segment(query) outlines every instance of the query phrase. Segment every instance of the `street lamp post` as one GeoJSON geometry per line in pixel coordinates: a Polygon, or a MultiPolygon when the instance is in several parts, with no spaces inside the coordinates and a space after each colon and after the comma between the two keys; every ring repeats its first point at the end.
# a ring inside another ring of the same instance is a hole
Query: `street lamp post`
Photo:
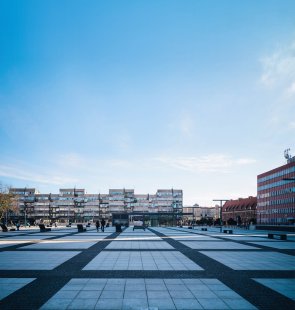
{"type": "Polygon", "coordinates": [[[213,201],[219,201],[220,203],[220,224],[221,224],[220,228],[220,232],[222,232],[223,221],[222,220],[222,206],[223,202],[227,202],[229,200],[227,199],[213,199],[213,201]]]}

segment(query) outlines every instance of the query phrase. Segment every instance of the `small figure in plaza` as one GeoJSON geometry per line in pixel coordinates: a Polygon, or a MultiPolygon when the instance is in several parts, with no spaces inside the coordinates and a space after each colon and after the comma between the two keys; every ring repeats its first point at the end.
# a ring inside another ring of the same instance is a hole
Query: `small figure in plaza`
{"type": "Polygon", "coordinates": [[[98,220],[97,220],[95,225],[98,233],[100,225],[100,224],[98,220]]]}
{"type": "Polygon", "coordinates": [[[101,229],[103,233],[104,231],[105,225],[106,223],[104,219],[102,219],[101,222],[101,229]]]}
{"type": "Polygon", "coordinates": [[[19,231],[20,225],[20,223],[18,221],[16,224],[17,231],[19,231]]]}

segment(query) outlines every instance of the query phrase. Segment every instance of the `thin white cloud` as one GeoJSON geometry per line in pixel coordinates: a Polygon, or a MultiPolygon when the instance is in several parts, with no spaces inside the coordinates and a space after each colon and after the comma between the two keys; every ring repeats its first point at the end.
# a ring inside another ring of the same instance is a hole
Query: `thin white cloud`
{"type": "Polygon", "coordinates": [[[68,177],[63,175],[51,174],[44,172],[44,169],[40,168],[38,172],[38,170],[32,171],[30,168],[30,171],[24,170],[26,169],[21,169],[18,167],[10,165],[0,165],[0,176],[21,180],[28,181],[34,183],[39,183],[56,185],[61,186],[67,184],[73,184],[78,181],[76,180],[78,179],[68,177]]]}
{"type": "Polygon", "coordinates": [[[233,167],[241,165],[246,165],[251,164],[256,162],[256,160],[249,158],[245,158],[235,159],[230,156],[222,154],[212,154],[198,157],[179,157],[175,158],[169,157],[159,157],[154,159],[160,162],[165,165],[170,166],[182,170],[193,172],[229,172],[233,167]]]}
{"type": "Polygon", "coordinates": [[[194,122],[191,116],[187,114],[181,117],[179,121],[179,127],[181,132],[184,136],[188,136],[188,137],[192,135],[194,127],[194,122]]]}
{"type": "Polygon", "coordinates": [[[81,166],[85,164],[85,161],[83,157],[82,159],[82,156],[76,153],[67,153],[69,154],[64,154],[60,155],[58,159],[56,161],[60,166],[67,167],[72,167],[70,168],[81,166]]]}
{"type": "Polygon", "coordinates": [[[263,67],[263,72],[260,79],[263,84],[268,87],[275,88],[281,88],[283,94],[289,97],[295,95],[295,41],[288,46],[282,47],[274,52],[270,55],[263,57],[261,60],[263,67]]]}

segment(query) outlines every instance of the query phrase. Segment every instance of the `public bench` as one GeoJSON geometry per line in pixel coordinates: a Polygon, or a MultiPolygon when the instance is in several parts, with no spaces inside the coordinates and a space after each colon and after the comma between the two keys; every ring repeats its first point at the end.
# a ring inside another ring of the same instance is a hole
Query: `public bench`
{"type": "Polygon", "coordinates": [[[86,228],[84,228],[82,224],[77,224],[78,232],[86,232],[86,228]]]}
{"type": "Polygon", "coordinates": [[[133,227],[133,231],[136,229],[143,229],[145,232],[145,226],[143,225],[136,225],[133,227]]]}
{"type": "Polygon", "coordinates": [[[223,233],[233,234],[233,230],[231,229],[225,229],[224,228],[223,233]]]}
{"type": "Polygon", "coordinates": [[[207,231],[207,228],[201,228],[201,231],[207,231]]]}
{"type": "Polygon", "coordinates": [[[287,240],[287,236],[286,234],[276,233],[268,233],[268,238],[271,239],[276,239],[275,236],[279,236],[277,237],[281,240],[287,240]]]}
{"type": "Polygon", "coordinates": [[[44,232],[51,231],[51,228],[46,228],[44,224],[39,224],[40,232],[44,232]]]}

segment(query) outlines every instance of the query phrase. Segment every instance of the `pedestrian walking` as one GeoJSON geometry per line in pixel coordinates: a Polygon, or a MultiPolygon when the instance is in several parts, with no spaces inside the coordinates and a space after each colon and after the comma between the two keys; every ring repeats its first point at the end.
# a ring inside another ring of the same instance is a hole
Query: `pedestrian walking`
{"type": "Polygon", "coordinates": [[[97,219],[95,226],[96,224],[97,233],[99,230],[100,224],[98,220],[97,219]]]}
{"type": "Polygon", "coordinates": [[[103,233],[104,231],[105,225],[106,223],[104,219],[102,219],[101,222],[101,229],[103,233]]]}

